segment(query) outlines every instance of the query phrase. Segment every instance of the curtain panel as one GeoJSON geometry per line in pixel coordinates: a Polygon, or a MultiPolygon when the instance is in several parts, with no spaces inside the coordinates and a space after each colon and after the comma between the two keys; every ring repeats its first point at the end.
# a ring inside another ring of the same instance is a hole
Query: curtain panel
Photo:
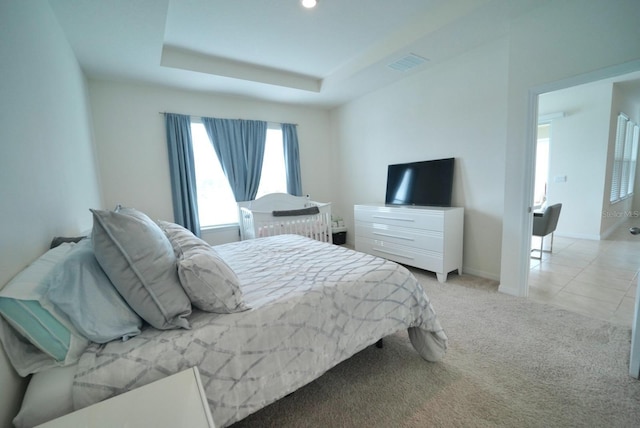
{"type": "Polygon", "coordinates": [[[166,136],[168,149],[174,216],[174,221],[188,229],[197,236],[200,236],[200,229],[197,202],[197,195],[194,158],[192,145],[191,128],[191,116],[169,113],[165,113],[166,136]]]}
{"type": "Polygon", "coordinates": [[[299,149],[296,124],[281,124],[284,148],[284,159],[286,172],[287,190],[291,195],[298,196],[302,196],[301,174],[300,170],[299,149]]]}
{"type": "Polygon", "coordinates": [[[236,202],[246,201],[255,199],[259,186],[266,141],[267,122],[251,120],[227,119],[219,119],[202,117],[202,122],[205,128],[233,192],[236,202]]]}

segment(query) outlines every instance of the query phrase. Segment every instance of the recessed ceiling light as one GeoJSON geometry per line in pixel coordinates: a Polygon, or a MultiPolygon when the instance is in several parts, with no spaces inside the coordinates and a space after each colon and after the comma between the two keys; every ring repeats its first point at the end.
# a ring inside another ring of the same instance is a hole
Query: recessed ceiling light
{"type": "Polygon", "coordinates": [[[301,0],[301,3],[303,7],[308,8],[314,8],[317,4],[317,0],[301,0]]]}

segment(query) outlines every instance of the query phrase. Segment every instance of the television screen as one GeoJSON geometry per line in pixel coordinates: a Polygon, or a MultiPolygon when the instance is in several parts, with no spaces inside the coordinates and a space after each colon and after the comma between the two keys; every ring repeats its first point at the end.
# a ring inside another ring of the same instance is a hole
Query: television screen
{"type": "Polygon", "coordinates": [[[454,158],[441,159],[401,164],[388,165],[387,184],[385,203],[389,205],[409,205],[451,207],[454,165],[454,158]]]}

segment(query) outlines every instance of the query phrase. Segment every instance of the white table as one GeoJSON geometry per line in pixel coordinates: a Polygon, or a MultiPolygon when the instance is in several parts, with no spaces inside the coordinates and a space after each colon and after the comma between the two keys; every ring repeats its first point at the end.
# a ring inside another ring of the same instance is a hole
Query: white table
{"type": "Polygon", "coordinates": [[[44,428],[92,427],[90,428],[135,427],[173,428],[177,427],[204,428],[215,428],[206,398],[197,367],[189,369],[104,401],[95,404],[38,426],[44,428]]]}

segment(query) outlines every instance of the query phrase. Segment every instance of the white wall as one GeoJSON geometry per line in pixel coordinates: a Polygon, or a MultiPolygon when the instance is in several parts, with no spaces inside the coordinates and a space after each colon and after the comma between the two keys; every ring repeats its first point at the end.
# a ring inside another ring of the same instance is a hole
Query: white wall
{"type": "MultiPolygon", "coordinates": [[[[456,172],[454,203],[466,206],[464,270],[483,276],[500,277],[500,291],[517,295],[526,295],[526,277],[529,267],[529,246],[531,223],[530,205],[533,186],[534,144],[538,94],[606,77],[612,72],[629,72],[640,65],[640,28],[637,24],[637,0],[596,1],[567,0],[562,2],[542,2],[539,7],[512,20],[508,39],[491,43],[349,103],[331,113],[336,141],[334,172],[341,184],[340,207],[347,212],[355,202],[381,202],[384,195],[385,167],[392,162],[450,155],[461,157],[461,169],[456,172]]],[[[351,230],[354,224],[351,211],[345,218],[351,230]]],[[[347,238],[352,242],[352,232],[347,238]]]]}
{"type": "Polygon", "coordinates": [[[582,85],[541,95],[539,99],[539,115],[561,112],[565,112],[565,117],[552,120],[551,124],[550,155],[548,185],[548,205],[559,203],[563,204],[556,235],[586,239],[600,239],[601,226],[603,215],[602,202],[607,180],[606,172],[612,91],[613,84],[609,82],[582,85]],[[557,182],[554,177],[564,177],[568,180],[565,182],[557,182]]]}
{"type": "MultiPolygon", "coordinates": [[[[160,87],[91,80],[89,86],[94,121],[95,135],[102,178],[105,208],[112,208],[119,203],[138,208],[154,218],[173,220],[172,202],[165,132],[164,116],[158,112],[168,112],[200,116],[262,120],[273,122],[298,124],[303,192],[320,201],[331,201],[338,192],[332,185],[330,172],[332,145],[329,130],[329,113],[324,110],[217,95],[184,91],[160,87]]],[[[205,239],[214,244],[238,239],[238,232],[226,230],[218,238],[208,233],[205,239]]]]}
{"type": "Polygon", "coordinates": [[[507,81],[507,40],[499,40],[440,65],[435,66],[345,105],[332,112],[333,125],[339,145],[335,154],[336,167],[335,173],[340,179],[340,208],[344,213],[348,228],[347,239],[353,244],[353,205],[360,203],[384,203],[387,164],[451,157],[456,157],[453,199],[453,205],[465,207],[464,238],[464,271],[497,280],[499,275],[504,183],[504,164],[507,81]]]}
{"type": "MultiPolygon", "coordinates": [[[[0,99],[0,139],[2,146],[0,163],[0,288],[16,273],[45,252],[54,236],[74,236],[89,229],[93,225],[89,208],[101,205],[85,83],[81,70],[46,1],[1,1],[0,6],[0,99]]],[[[9,426],[21,399],[21,383],[16,375],[11,377],[4,352],[0,350],[0,426],[9,426]]]]}
{"type": "Polygon", "coordinates": [[[510,40],[508,74],[506,175],[505,200],[500,290],[510,294],[526,295],[526,278],[529,267],[529,231],[531,227],[531,216],[528,211],[532,189],[531,173],[533,162],[533,128],[536,116],[535,97],[528,96],[609,76],[609,73],[626,73],[640,68],[640,27],[637,20],[638,0],[565,0],[561,2],[549,2],[512,22],[510,40]]]}

